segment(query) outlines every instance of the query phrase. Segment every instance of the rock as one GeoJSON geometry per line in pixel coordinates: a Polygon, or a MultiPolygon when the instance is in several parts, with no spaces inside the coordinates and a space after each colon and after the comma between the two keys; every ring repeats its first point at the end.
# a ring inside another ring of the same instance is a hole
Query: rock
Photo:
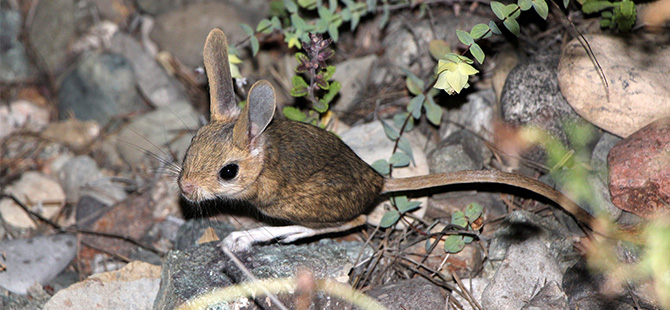
{"type": "Polygon", "coordinates": [[[0,105],[0,139],[4,138],[18,130],[23,130],[36,132],[42,130],[49,122],[49,111],[28,101],[22,100],[12,102],[8,105],[0,105]]]}
{"type": "Polygon", "coordinates": [[[489,245],[488,256],[490,263],[484,264],[485,268],[485,274],[490,274],[494,271],[490,268],[496,268],[505,258],[514,244],[535,238],[541,241],[558,263],[561,271],[565,270],[574,264],[579,256],[574,250],[573,241],[577,241],[567,230],[556,221],[541,217],[537,214],[521,210],[511,212],[505,219],[503,223],[495,232],[489,245]]]}
{"type": "Polygon", "coordinates": [[[195,132],[199,126],[198,121],[199,115],[190,104],[184,102],[179,104],[173,103],[170,107],[160,108],[148,113],[136,117],[129,123],[124,126],[119,133],[116,147],[122,159],[133,168],[150,167],[156,167],[163,164],[161,160],[181,162],[195,132]],[[173,153],[176,158],[169,158],[173,153]]]}
{"type": "Polygon", "coordinates": [[[608,133],[604,133],[600,138],[597,143],[592,153],[591,160],[591,166],[594,171],[598,174],[598,176],[604,180],[609,180],[609,172],[608,168],[607,157],[610,151],[620,140],[622,139],[618,137],[608,133]]]}
{"type": "Polygon", "coordinates": [[[0,49],[0,83],[17,83],[22,82],[32,77],[35,71],[28,59],[25,48],[19,40],[19,37],[23,23],[20,11],[0,9],[0,27],[3,31],[0,34],[0,41],[4,45],[0,49]]]}
{"type": "Polygon", "coordinates": [[[12,293],[0,286],[0,309],[8,310],[42,309],[44,305],[52,296],[43,290],[41,285],[35,284],[29,288],[27,295],[21,295],[12,293]]]}
{"type": "MultiPolygon", "coordinates": [[[[488,89],[475,92],[467,95],[467,102],[455,108],[449,108],[443,117],[442,123],[440,127],[440,137],[447,137],[457,131],[466,129],[489,141],[493,141],[493,137],[492,133],[495,131],[493,127],[495,111],[494,113],[496,99],[493,91],[488,89]]],[[[480,151],[483,155],[484,159],[488,159],[491,155],[490,149],[483,143],[478,143],[480,147],[480,151]]],[[[481,142],[481,138],[473,137],[481,142]]]]}
{"type": "Polygon", "coordinates": [[[566,295],[561,289],[560,285],[556,281],[551,281],[544,286],[532,299],[521,308],[523,310],[569,310],[568,300],[566,295]]]}
{"type": "Polygon", "coordinates": [[[72,118],[63,121],[50,123],[46,129],[41,134],[42,138],[64,144],[75,150],[81,150],[85,147],[89,146],[100,134],[101,130],[99,124],[95,121],[82,121],[72,118]]]}
{"type": "MultiPolygon", "coordinates": [[[[349,130],[340,134],[341,139],[362,159],[371,165],[375,161],[381,159],[389,159],[392,153],[394,142],[388,139],[384,132],[382,124],[378,121],[355,126],[349,130]]],[[[422,147],[426,144],[426,139],[422,134],[415,130],[404,134],[410,143],[412,148],[414,162],[407,167],[393,169],[393,177],[405,177],[421,175],[426,175],[429,171],[425,154],[422,147]]],[[[378,224],[386,210],[384,205],[389,203],[384,201],[368,214],[368,223],[375,226],[378,224]]],[[[428,199],[422,198],[422,207],[412,213],[421,219],[425,213],[425,207],[428,199]]],[[[393,121],[387,121],[387,123],[392,126],[393,121]]]]}
{"type": "Polygon", "coordinates": [[[8,290],[17,294],[26,294],[31,286],[35,283],[45,284],[61,272],[70,262],[75,256],[77,252],[77,240],[76,236],[67,234],[61,234],[50,236],[41,236],[30,239],[20,239],[0,241],[0,248],[4,254],[0,256],[0,262],[7,266],[6,270],[0,273],[0,285],[8,290]]]}
{"type": "Polygon", "coordinates": [[[435,149],[428,154],[428,161],[430,169],[430,173],[452,172],[464,170],[481,170],[484,166],[484,160],[490,158],[491,153],[483,154],[479,151],[485,147],[484,143],[470,132],[466,130],[460,130],[447,137],[439,143],[435,149]]]}
{"type": "Polygon", "coordinates": [[[183,102],[188,102],[188,97],[185,92],[183,85],[171,78],[152,56],[142,47],[142,45],[129,35],[122,32],[118,32],[113,36],[110,51],[124,56],[130,63],[133,69],[140,90],[147,99],[156,107],[164,107],[183,102]]]}
{"type": "Polygon", "coordinates": [[[63,70],[69,57],[69,45],[75,36],[75,32],[78,26],[77,16],[84,16],[85,14],[78,15],[75,0],[64,0],[62,1],[41,1],[37,4],[34,15],[33,22],[30,28],[29,35],[30,41],[33,45],[38,57],[43,59],[47,68],[52,72],[58,72],[63,70]]]}
{"type": "MultiPolygon", "coordinates": [[[[131,196],[114,205],[113,209],[108,207],[99,218],[88,223],[79,223],[83,228],[103,233],[109,233],[122,235],[135,240],[142,240],[155,224],[158,216],[165,216],[167,210],[176,213],[174,209],[178,209],[178,200],[179,190],[173,179],[162,177],[153,181],[146,191],[142,191],[137,195],[131,196]]],[[[92,235],[82,235],[82,240],[93,247],[104,248],[109,251],[124,256],[129,256],[136,246],[122,240],[92,235]]]]}
{"type": "Polygon", "coordinates": [[[483,293],[482,300],[483,308],[492,310],[521,309],[533,296],[538,284],[554,281],[560,283],[562,279],[562,273],[557,262],[548,249],[538,238],[532,237],[522,242],[512,244],[509,248],[505,258],[483,293]]]}
{"type": "MultiPolygon", "coordinates": [[[[489,284],[489,280],[482,278],[473,278],[469,279],[465,278],[462,281],[468,291],[478,304],[481,305],[481,298],[484,288],[489,284]]],[[[480,309],[480,307],[475,307],[472,305],[458,293],[452,293],[450,296],[463,305],[465,310],[473,310],[480,309]]]]}
{"type": "Polygon", "coordinates": [[[595,35],[584,35],[608,83],[608,95],[600,75],[591,58],[576,38],[564,47],[559,65],[559,83],[562,93],[573,108],[583,117],[597,126],[620,137],[626,137],[654,120],[670,115],[670,79],[667,73],[670,69],[670,45],[647,41],[639,38],[595,35]]]}
{"type": "Polygon", "coordinates": [[[247,36],[239,26],[240,23],[250,24],[253,29],[265,15],[263,10],[250,10],[245,7],[236,5],[232,3],[213,2],[192,3],[180,9],[167,12],[156,17],[155,26],[150,36],[162,49],[171,53],[184,64],[193,68],[203,65],[202,52],[206,37],[213,28],[221,28],[226,34],[229,44],[233,45],[247,36]]]}
{"type": "MultiPolygon", "coordinates": [[[[275,279],[287,277],[295,277],[298,270],[305,269],[310,270],[316,279],[335,279],[339,282],[347,282],[349,273],[362,250],[361,262],[368,259],[372,253],[371,248],[365,248],[361,242],[349,242],[337,243],[330,240],[322,240],[317,243],[302,245],[274,245],[253,247],[251,252],[236,253],[240,260],[257,279],[275,279]]],[[[182,251],[171,251],[164,258],[161,279],[161,287],[154,305],[155,309],[172,309],[197,295],[234,284],[249,281],[247,277],[227,256],[223,255],[217,242],[211,242],[182,251]]],[[[315,309],[339,309],[348,304],[337,298],[326,296],[320,292],[314,295],[315,309]]],[[[217,304],[222,309],[232,309],[236,307],[249,307],[253,302],[246,298],[241,298],[234,302],[217,304]]],[[[294,308],[295,296],[279,293],[278,298],[290,309],[294,308]]],[[[262,308],[272,308],[264,296],[259,296],[256,300],[262,308]]]]}
{"type": "MultiPolygon", "coordinates": [[[[50,219],[56,216],[64,205],[66,197],[64,191],[58,183],[50,178],[36,171],[29,171],[22,174],[20,179],[3,190],[4,194],[12,194],[32,211],[50,219]]],[[[15,202],[8,198],[3,198],[0,202],[0,214],[5,222],[13,226],[20,228],[36,228],[35,222],[15,202]]]]}
{"type": "MultiPolygon", "coordinates": [[[[542,55],[520,64],[509,73],[501,94],[500,104],[503,121],[513,127],[526,126],[535,126],[547,132],[552,136],[558,139],[565,145],[569,145],[569,139],[564,127],[565,122],[575,122],[581,120],[567,102],[559,90],[557,76],[557,68],[558,60],[557,55],[542,55]]],[[[544,150],[539,147],[534,147],[526,152],[525,156],[539,162],[544,162],[544,150]]]]}
{"type": "Polygon", "coordinates": [[[81,155],[68,160],[63,166],[58,174],[61,183],[70,202],[75,202],[79,201],[81,197],[85,195],[93,197],[105,205],[110,206],[126,198],[127,194],[122,186],[112,182],[111,178],[105,176],[99,169],[94,159],[85,155],[81,155]]]}
{"type": "Polygon", "coordinates": [[[152,309],[154,299],[159,288],[161,268],[144,262],[133,261],[120,270],[93,275],[85,280],[60,291],[51,298],[43,308],[45,310],[79,309],[152,309]]]}
{"type": "Polygon", "coordinates": [[[670,147],[670,116],[656,121],[635,132],[616,144],[611,150],[608,156],[608,160],[610,173],[609,178],[610,190],[613,203],[620,208],[646,218],[656,218],[670,212],[669,200],[670,202],[670,159],[667,154],[670,147]]]}
{"type": "Polygon", "coordinates": [[[453,50],[460,44],[454,29],[461,29],[468,31],[475,25],[479,23],[488,23],[489,19],[478,15],[468,14],[454,15],[451,11],[446,10],[439,12],[435,12],[433,18],[429,19],[406,15],[391,19],[385,30],[386,34],[383,41],[386,58],[377,66],[373,68],[372,76],[376,85],[389,84],[401,77],[404,81],[405,74],[402,69],[408,69],[420,78],[425,78],[432,74],[437,63],[429,54],[428,49],[430,41],[437,39],[445,40],[453,50]]]}
{"type": "Polygon", "coordinates": [[[341,83],[343,91],[340,91],[339,97],[334,104],[332,110],[337,111],[348,111],[355,107],[358,102],[357,99],[359,99],[362,91],[368,89],[368,84],[370,76],[371,68],[378,58],[376,55],[369,55],[364,57],[352,59],[348,59],[336,65],[336,71],[332,78],[332,79],[341,83]]]}
{"type": "Polygon", "coordinates": [[[74,70],[64,77],[59,90],[59,114],[61,119],[67,119],[72,112],[79,120],[95,120],[104,125],[115,117],[123,116],[133,112],[139,111],[145,108],[136,89],[136,82],[133,70],[128,60],[121,55],[109,53],[95,53],[87,56],[78,64],[74,70]]]}
{"type": "Polygon", "coordinates": [[[200,218],[202,219],[193,219],[187,220],[184,224],[180,226],[175,240],[173,249],[182,251],[199,246],[198,242],[205,232],[206,229],[212,228],[220,241],[225,236],[235,230],[235,227],[228,223],[216,221],[200,218]]]}
{"type": "Polygon", "coordinates": [[[430,310],[443,308],[445,304],[445,299],[442,295],[441,289],[424,278],[420,277],[416,278],[397,281],[393,283],[378,286],[367,292],[368,295],[377,299],[389,310],[430,310]]]}
{"type": "Polygon", "coordinates": [[[108,20],[118,25],[126,25],[131,18],[129,16],[137,14],[134,3],[128,3],[122,0],[86,0],[92,6],[96,6],[90,10],[95,10],[95,13],[100,15],[99,18],[104,20],[108,20]]]}

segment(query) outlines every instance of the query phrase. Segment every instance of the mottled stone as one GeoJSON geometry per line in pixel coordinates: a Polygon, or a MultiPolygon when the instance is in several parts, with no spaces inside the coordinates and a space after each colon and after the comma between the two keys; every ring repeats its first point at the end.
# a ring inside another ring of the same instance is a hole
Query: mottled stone
{"type": "Polygon", "coordinates": [[[608,156],[610,190],[612,197],[612,202],[619,208],[647,218],[654,218],[659,217],[670,212],[670,159],[670,118],[662,118],[648,125],[619,142],[612,148],[608,156]]]}

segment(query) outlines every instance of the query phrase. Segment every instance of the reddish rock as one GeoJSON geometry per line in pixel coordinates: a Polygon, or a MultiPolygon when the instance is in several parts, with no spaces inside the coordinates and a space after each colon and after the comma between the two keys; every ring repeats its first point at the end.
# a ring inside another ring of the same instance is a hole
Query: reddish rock
{"type": "Polygon", "coordinates": [[[654,218],[670,213],[670,118],[664,118],[651,123],[618,143],[613,147],[608,156],[610,190],[612,197],[612,202],[619,208],[647,218],[654,218]]]}

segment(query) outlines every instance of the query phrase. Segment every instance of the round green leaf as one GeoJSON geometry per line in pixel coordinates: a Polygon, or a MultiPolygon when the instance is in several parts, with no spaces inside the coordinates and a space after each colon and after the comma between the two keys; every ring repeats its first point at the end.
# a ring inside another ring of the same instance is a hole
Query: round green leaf
{"type": "Polygon", "coordinates": [[[242,28],[246,35],[251,36],[255,35],[254,34],[254,30],[248,25],[243,23],[241,23],[238,25],[242,28]]]}
{"type": "Polygon", "coordinates": [[[285,117],[291,120],[298,121],[302,122],[302,121],[306,119],[307,115],[297,108],[289,106],[287,106],[283,108],[283,113],[285,117]]]}
{"type": "Polygon", "coordinates": [[[492,33],[497,35],[501,35],[502,33],[498,26],[497,25],[494,21],[490,21],[488,26],[491,30],[492,33]]]}
{"type": "Polygon", "coordinates": [[[411,99],[408,105],[407,110],[411,113],[413,118],[418,119],[421,115],[421,108],[426,97],[424,94],[419,94],[411,99]]]}
{"type": "Polygon", "coordinates": [[[420,208],[421,202],[419,201],[408,201],[407,203],[401,206],[402,205],[397,205],[398,208],[400,213],[404,214],[405,213],[413,211],[420,208]]]}
{"type": "Polygon", "coordinates": [[[401,152],[396,152],[390,157],[389,161],[393,166],[394,167],[405,167],[409,165],[410,159],[405,153],[401,152]]]}
{"type": "Polygon", "coordinates": [[[532,0],[518,0],[517,5],[518,3],[519,8],[523,11],[525,11],[531,8],[532,6],[532,0]]]}
{"type": "Polygon", "coordinates": [[[470,52],[481,65],[484,61],[485,55],[483,51],[480,46],[476,43],[473,43],[470,47],[469,52],[470,50],[470,52]]]}
{"type": "Polygon", "coordinates": [[[381,221],[380,222],[380,227],[383,228],[387,228],[392,226],[396,224],[400,218],[400,213],[396,210],[390,210],[385,213],[382,217],[381,221]]]}
{"type": "Polygon", "coordinates": [[[478,204],[473,202],[474,203],[470,203],[465,209],[464,212],[465,216],[468,220],[469,223],[471,223],[478,219],[482,214],[483,210],[482,206],[478,204]]]}
{"type": "Polygon", "coordinates": [[[474,242],[474,237],[470,236],[463,236],[463,240],[465,244],[470,244],[473,240],[474,242]]]}
{"type": "Polygon", "coordinates": [[[252,56],[254,56],[255,57],[259,50],[259,40],[255,36],[251,36],[250,38],[250,42],[252,50],[252,56]]]}
{"type": "Polygon", "coordinates": [[[436,126],[439,126],[441,122],[441,118],[443,113],[443,111],[441,107],[435,103],[433,97],[426,97],[429,99],[424,102],[424,107],[426,110],[426,116],[431,123],[436,126]]]}
{"type": "Polygon", "coordinates": [[[515,19],[511,18],[508,17],[503,23],[504,26],[513,34],[517,36],[519,36],[520,32],[520,28],[518,23],[515,19]]]}
{"type": "Polygon", "coordinates": [[[502,3],[495,1],[491,1],[490,5],[493,12],[496,16],[498,19],[503,20],[506,16],[506,14],[504,12],[504,7],[505,7],[502,3]]]}
{"type": "Polygon", "coordinates": [[[390,140],[394,141],[398,139],[399,135],[399,133],[397,129],[393,127],[388,124],[383,120],[380,120],[381,124],[382,123],[384,131],[386,135],[390,140]]]}
{"type": "Polygon", "coordinates": [[[444,248],[445,252],[450,253],[457,253],[464,249],[465,243],[462,236],[456,235],[450,235],[445,238],[444,244],[444,248]]]}
{"type": "Polygon", "coordinates": [[[409,156],[411,161],[414,163],[414,161],[412,149],[411,145],[406,137],[402,136],[399,141],[398,144],[398,148],[404,152],[409,156]]]}
{"type": "Polygon", "coordinates": [[[456,211],[452,213],[451,220],[451,225],[455,225],[466,228],[468,224],[468,222],[463,211],[456,211]]]}
{"type": "Polygon", "coordinates": [[[374,169],[379,173],[382,175],[388,175],[390,171],[390,167],[389,169],[390,164],[384,159],[380,159],[378,160],[377,160],[371,165],[373,169],[374,169]]]}
{"type": "MultiPolygon", "coordinates": [[[[478,39],[485,35],[490,29],[488,25],[480,23],[480,24],[475,25],[472,29],[470,33],[473,39],[478,39]]],[[[531,0],[527,0],[529,1],[531,0]]]]}
{"type": "Polygon", "coordinates": [[[261,32],[264,34],[268,34],[272,32],[273,30],[273,23],[268,19],[262,19],[257,26],[256,29],[257,32],[261,32]]]}
{"type": "Polygon", "coordinates": [[[459,29],[456,30],[457,37],[458,37],[460,42],[467,46],[469,46],[474,43],[474,40],[471,34],[467,32],[466,32],[459,29]]]}
{"type": "Polygon", "coordinates": [[[532,3],[534,8],[540,17],[546,20],[548,15],[548,5],[545,0],[533,0],[532,3]]]}

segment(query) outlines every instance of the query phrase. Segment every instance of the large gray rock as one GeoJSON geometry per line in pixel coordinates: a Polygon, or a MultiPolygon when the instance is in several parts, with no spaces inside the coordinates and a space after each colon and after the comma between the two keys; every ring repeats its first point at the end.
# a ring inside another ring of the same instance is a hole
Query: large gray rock
{"type": "MultiPolygon", "coordinates": [[[[327,278],[347,282],[349,272],[361,252],[361,260],[367,260],[372,253],[371,248],[364,248],[363,243],[353,242],[336,243],[330,240],[322,240],[318,243],[302,245],[273,245],[253,247],[250,252],[236,253],[240,260],[257,279],[275,279],[287,277],[295,277],[298,271],[304,268],[311,271],[316,279],[327,278]]],[[[171,309],[194,297],[221,287],[225,287],[250,280],[227,256],[223,254],[218,242],[212,242],[180,251],[169,252],[164,258],[161,280],[161,287],[154,305],[154,309],[171,309]]],[[[314,300],[316,309],[341,309],[349,304],[337,298],[317,293],[314,300]]],[[[241,298],[234,302],[216,304],[217,309],[257,309],[253,302],[246,298],[241,298]]],[[[289,308],[294,308],[295,297],[290,294],[279,294],[279,299],[289,308]]],[[[271,308],[271,302],[264,296],[255,299],[262,307],[271,308]]]]}
{"type": "Polygon", "coordinates": [[[389,310],[430,310],[443,308],[445,304],[445,299],[442,295],[441,289],[424,278],[419,277],[414,279],[401,280],[393,283],[380,286],[374,288],[366,294],[377,299],[389,310]]]}
{"type": "Polygon", "coordinates": [[[626,137],[641,128],[655,120],[670,115],[670,74],[670,46],[664,38],[658,42],[643,36],[614,36],[593,34],[583,36],[589,45],[592,56],[587,52],[578,39],[574,39],[564,47],[558,69],[558,79],[561,90],[569,103],[580,115],[597,126],[620,137],[626,137]],[[602,68],[602,73],[607,79],[607,89],[597,68],[602,68]],[[597,59],[599,67],[594,66],[593,58],[597,59]]]}
{"type": "Polygon", "coordinates": [[[215,2],[192,3],[178,10],[169,11],[156,17],[155,26],[150,36],[162,49],[171,53],[187,66],[193,67],[202,66],[202,52],[206,37],[212,28],[221,28],[226,34],[229,44],[234,44],[247,37],[238,24],[245,23],[254,28],[265,15],[261,10],[252,10],[242,6],[229,3],[215,2]]]}
{"type": "Polygon", "coordinates": [[[128,114],[146,108],[137,92],[135,75],[129,62],[126,58],[117,54],[107,53],[87,55],[77,66],[76,69],[67,75],[62,82],[59,92],[59,111],[61,119],[67,119],[71,111],[76,118],[83,120],[95,120],[102,124],[109,122],[112,118],[128,114]]]}
{"type": "Polygon", "coordinates": [[[538,284],[553,282],[562,283],[562,273],[557,262],[545,245],[537,238],[531,238],[511,245],[500,267],[483,293],[482,300],[482,305],[485,309],[496,310],[512,310],[521,309],[534,295],[534,289],[537,289],[538,284]]]}
{"type": "Polygon", "coordinates": [[[0,9],[0,36],[0,42],[2,42],[2,48],[0,48],[0,83],[11,83],[24,81],[29,78],[34,74],[34,70],[28,60],[25,48],[18,38],[20,34],[22,22],[21,14],[17,11],[0,9]]]}
{"type": "Polygon", "coordinates": [[[52,279],[66,267],[75,256],[77,249],[77,239],[74,235],[66,234],[49,236],[41,236],[30,239],[20,239],[0,241],[0,248],[3,254],[0,258],[0,261],[6,266],[6,270],[0,273],[0,286],[16,294],[27,294],[29,288],[36,283],[45,284],[52,279]]]}
{"type": "Polygon", "coordinates": [[[33,45],[38,57],[44,60],[46,67],[52,72],[58,72],[64,69],[65,64],[69,56],[69,44],[73,40],[77,26],[77,18],[75,0],[61,0],[57,1],[40,1],[37,5],[31,27],[29,33],[30,41],[33,45]]]}

